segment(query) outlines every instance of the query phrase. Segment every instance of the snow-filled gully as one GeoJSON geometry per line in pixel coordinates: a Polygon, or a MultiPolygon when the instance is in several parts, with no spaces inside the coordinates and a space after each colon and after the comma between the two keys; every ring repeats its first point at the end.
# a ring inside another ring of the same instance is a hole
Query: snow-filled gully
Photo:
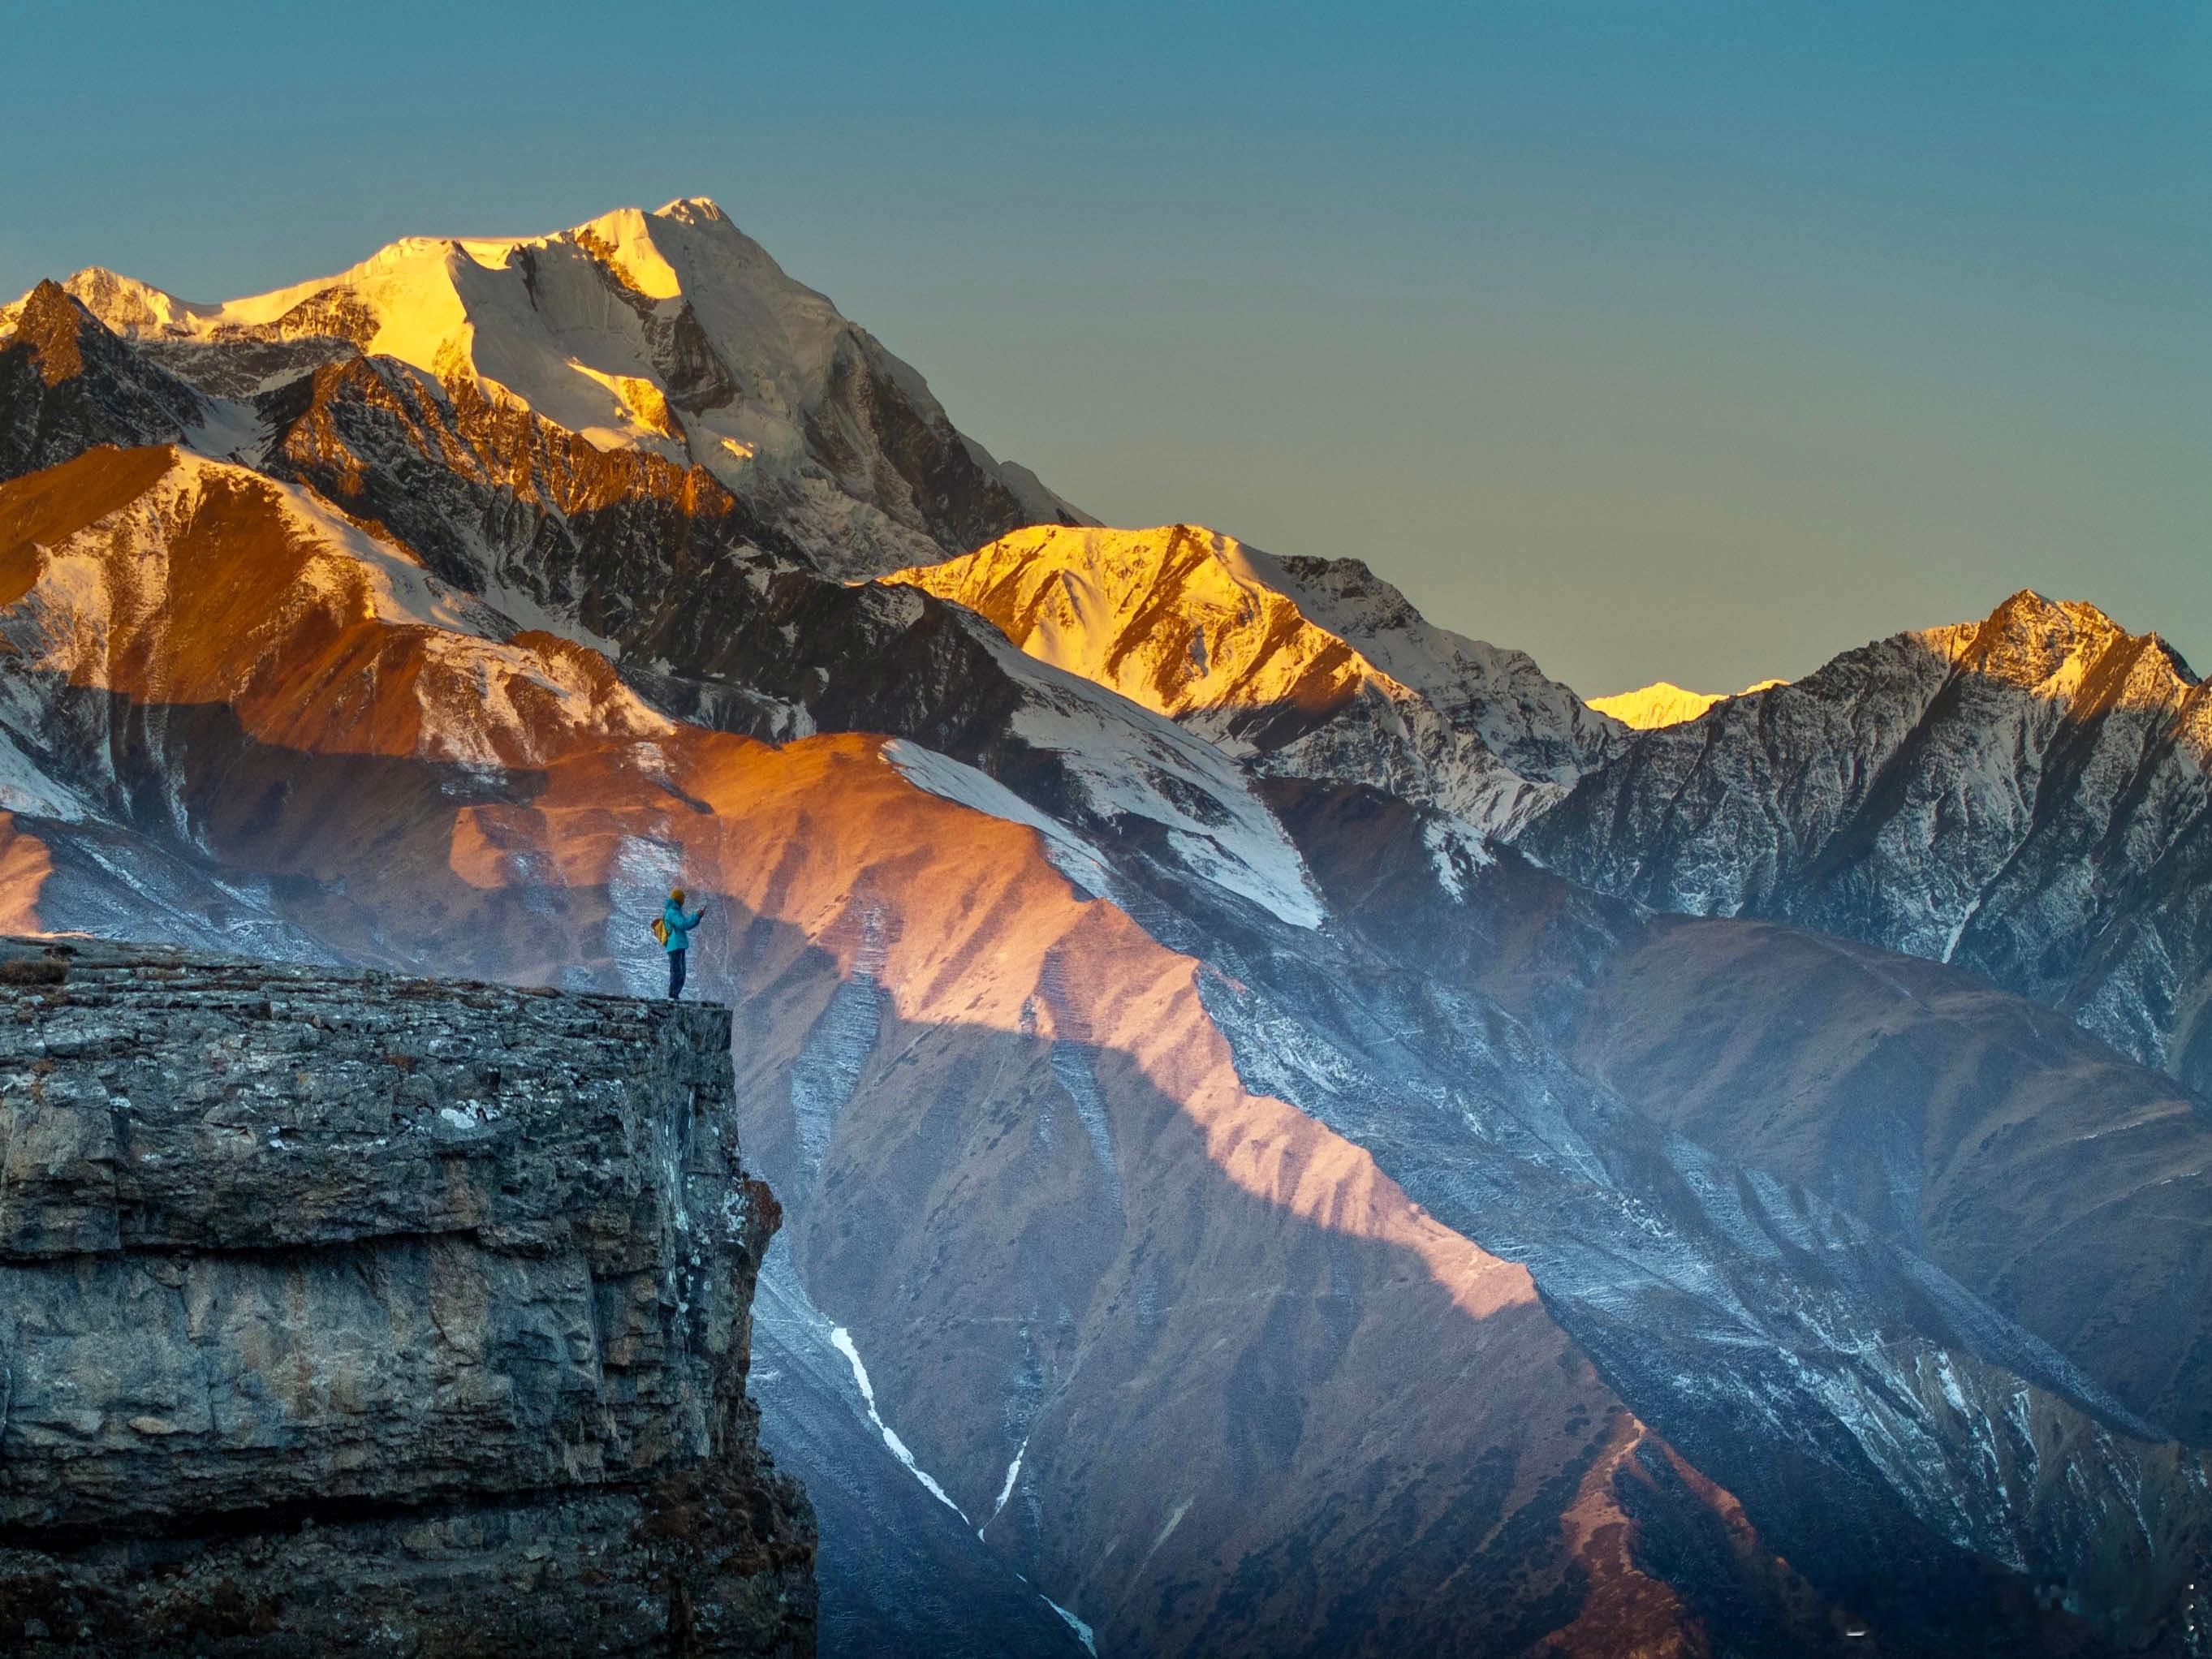
{"type": "MultiPolygon", "coordinates": [[[[847,1359],[869,1419],[890,1453],[932,1496],[960,1516],[963,1522],[974,1524],[964,1510],[953,1500],[942,1485],[915,1459],[909,1448],[880,1414],[869,1374],[847,1327],[835,1326],[829,1335],[832,1346],[847,1359]]],[[[1039,1590],[1038,1595],[1068,1626],[1093,1659],[1098,1652],[1094,1629],[1079,1616],[1039,1590]]],[[[987,1528],[1005,1508],[1015,1487],[1028,1442],[1024,1439],[1011,1462],[991,1515],[975,1529],[979,1540],[987,1528]]]]}

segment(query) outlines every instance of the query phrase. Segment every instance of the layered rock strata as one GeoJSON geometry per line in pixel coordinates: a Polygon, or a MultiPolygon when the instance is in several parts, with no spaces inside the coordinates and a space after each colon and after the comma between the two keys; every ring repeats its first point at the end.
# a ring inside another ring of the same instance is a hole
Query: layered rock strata
{"type": "Polygon", "coordinates": [[[799,1488],[769,1466],[745,1392],[754,1274],[780,1212],[738,1163],[727,1012],[67,941],[0,940],[0,1642],[19,1654],[811,1654],[813,1516],[799,1488]]]}

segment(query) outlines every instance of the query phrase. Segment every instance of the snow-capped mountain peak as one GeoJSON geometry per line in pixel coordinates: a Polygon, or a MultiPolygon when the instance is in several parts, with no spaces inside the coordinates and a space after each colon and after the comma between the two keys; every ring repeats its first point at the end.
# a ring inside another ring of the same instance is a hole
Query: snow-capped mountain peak
{"type": "Polygon", "coordinates": [[[651,212],[624,207],[550,236],[402,238],[340,273],[211,305],[186,301],[144,283],[97,268],[76,273],[68,290],[104,324],[205,392],[254,396],[352,351],[395,358],[453,386],[465,381],[496,407],[525,409],[607,450],[639,449],[712,474],[828,570],[858,574],[963,552],[1021,524],[1081,518],[1025,469],[1004,465],[952,425],[921,374],[841,314],[827,297],[796,281],[709,199],[684,197],[651,212]]]}
{"type": "Polygon", "coordinates": [[[1360,782],[1439,806],[1486,831],[1520,821],[1611,749],[1619,729],[1539,672],[1532,659],[1432,627],[1398,592],[1354,560],[1279,559],[1203,526],[1179,523],[1145,529],[1038,526],[1016,532],[966,557],[911,568],[888,577],[978,611],[1027,653],[1108,687],[1210,738],[1264,773],[1360,782]]]}
{"type": "Polygon", "coordinates": [[[185,321],[193,309],[188,303],[158,288],[96,265],[75,273],[64,285],[64,290],[112,327],[158,328],[185,321]]]}
{"type": "Polygon", "coordinates": [[[2052,599],[2025,588],[2008,597],[1984,621],[1933,631],[1954,660],[1979,674],[2052,699],[2070,702],[2082,690],[2086,678],[2100,668],[2107,678],[2117,669],[2123,678],[2114,691],[2130,707],[2168,707],[2200,684],[2185,659],[2156,634],[2135,635],[2093,603],[2052,599]]]}
{"type": "Polygon", "coordinates": [[[1698,693],[1662,679],[1633,690],[1589,699],[1588,706],[1636,730],[1650,730],[1692,721],[1719,703],[1768,690],[1788,683],[1782,679],[1771,678],[1758,682],[1735,694],[1698,693]]]}
{"type": "Polygon", "coordinates": [[[920,587],[980,611],[1032,656],[1104,685],[1171,719],[1340,702],[1361,683],[1374,682],[1403,691],[1343,639],[1309,622],[1295,602],[1263,574],[1273,562],[1225,535],[1191,524],[1135,530],[1041,526],[1016,532],[961,559],[897,571],[886,580],[920,587]]]}

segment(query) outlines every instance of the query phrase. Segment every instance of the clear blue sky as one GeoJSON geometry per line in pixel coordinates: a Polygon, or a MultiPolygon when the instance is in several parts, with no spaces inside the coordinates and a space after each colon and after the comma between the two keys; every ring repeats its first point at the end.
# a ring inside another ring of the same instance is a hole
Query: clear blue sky
{"type": "Polygon", "coordinates": [[[924,370],[960,424],[1111,522],[1197,519],[1279,552],[1361,556],[1448,625],[1518,646],[1591,695],[1663,676],[1711,690],[1806,671],[1835,650],[1900,628],[1978,616],[2019,586],[2090,599],[2212,662],[2212,8],[2168,4],[1101,5],[249,8],[27,7],[0,0],[7,90],[0,106],[0,290],[100,262],[197,298],[224,297],[343,267],[399,234],[538,232],[680,194],[711,194],[786,264],[924,370]]]}

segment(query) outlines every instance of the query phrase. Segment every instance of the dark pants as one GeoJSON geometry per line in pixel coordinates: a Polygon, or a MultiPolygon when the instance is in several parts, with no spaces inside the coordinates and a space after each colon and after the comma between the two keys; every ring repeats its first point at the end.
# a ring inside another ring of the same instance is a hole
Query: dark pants
{"type": "Polygon", "coordinates": [[[670,1000],[680,999],[686,976],[687,950],[679,949],[667,953],[669,968],[669,986],[667,995],[670,1000]]]}

